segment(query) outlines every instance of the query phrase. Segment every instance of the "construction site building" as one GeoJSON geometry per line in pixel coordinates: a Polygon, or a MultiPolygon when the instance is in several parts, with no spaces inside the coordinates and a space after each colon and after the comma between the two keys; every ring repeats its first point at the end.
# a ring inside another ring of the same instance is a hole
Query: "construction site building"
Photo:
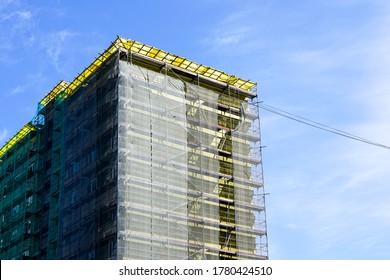
{"type": "Polygon", "coordinates": [[[70,83],[62,81],[39,102],[37,111],[31,122],[26,125],[0,149],[0,259],[187,259],[268,259],[268,247],[265,210],[258,99],[256,84],[135,41],[118,37],[99,57],[70,83]]]}

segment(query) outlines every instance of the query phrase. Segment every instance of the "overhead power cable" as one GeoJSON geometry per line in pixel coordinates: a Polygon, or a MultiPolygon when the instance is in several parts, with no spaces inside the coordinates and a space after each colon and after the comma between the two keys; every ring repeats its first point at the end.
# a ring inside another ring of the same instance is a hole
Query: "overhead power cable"
{"type": "Polygon", "coordinates": [[[368,144],[390,150],[390,147],[380,143],[375,142],[365,138],[360,137],[338,129],[325,125],[297,115],[288,112],[266,104],[261,102],[259,105],[260,108],[267,111],[287,118],[310,126],[319,129],[338,135],[368,144]]]}

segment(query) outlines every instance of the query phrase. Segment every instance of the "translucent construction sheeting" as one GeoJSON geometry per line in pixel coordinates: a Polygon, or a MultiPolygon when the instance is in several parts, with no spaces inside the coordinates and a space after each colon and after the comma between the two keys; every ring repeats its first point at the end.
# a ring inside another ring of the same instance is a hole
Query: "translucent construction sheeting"
{"type": "Polygon", "coordinates": [[[219,132],[215,129],[218,124],[217,103],[218,105],[218,94],[212,91],[193,84],[185,83],[180,80],[185,86],[187,102],[188,144],[188,168],[189,172],[188,185],[189,194],[188,197],[188,207],[189,211],[188,215],[189,233],[188,239],[189,247],[189,259],[218,259],[218,252],[220,249],[220,234],[219,229],[220,215],[220,211],[218,203],[218,191],[220,164],[217,152],[218,144],[218,136],[219,132]]]}
{"type": "MultiPolygon", "coordinates": [[[[237,259],[268,259],[268,247],[266,233],[264,195],[263,176],[262,171],[260,138],[249,140],[243,138],[243,135],[260,135],[260,126],[258,116],[258,106],[254,104],[256,100],[245,100],[241,101],[241,120],[232,131],[232,160],[234,167],[233,175],[235,179],[234,186],[235,207],[234,207],[236,227],[235,234],[237,245],[237,259]]],[[[228,94],[235,96],[234,89],[228,94]]]]}
{"type": "Polygon", "coordinates": [[[261,240],[266,234],[266,227],[261,227],[261,223],[265,222],[263,201],[256,199],[263,191],[261,162],[258,112],[248,105],[253,101],[233,88],[223,92],[214,91],[201,86],[199,81],[186,82],[168,67],[163,69],[158,73],[120,60],[119,65],[118,143],[119,147],[118,162],[118,259],[267,259],[267,252],[259,250],[261,240]]]}
{"type": "Polygon", "coordinates": [[[119,77],[118,141],[118,259],[185,259],[188,255],[187,243],[188,237],[187,210],[187,142],[185,93],[176,87],[167,76],[154,72],[120,61],[119,66],[119,77]]]}

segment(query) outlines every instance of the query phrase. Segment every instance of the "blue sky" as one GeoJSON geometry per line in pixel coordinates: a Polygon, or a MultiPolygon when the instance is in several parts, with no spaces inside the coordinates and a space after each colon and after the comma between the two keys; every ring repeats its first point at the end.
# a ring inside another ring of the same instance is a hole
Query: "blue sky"
{"type": "MultiPolygon", "coordinates": [[[[275,0],[237,1],[233,0],[167,1],[50,1],[0,0],[0,146],[13,135],[35,114],[37,102],[61,80],[70,81],[87,66],[119,35],[136,40],[258,83],[259,98],[265,103],[371,140],[390,146],[390,2],[378,0],[305,0],[289,1],[275,0]]],[[[269,236],[270,259],[390,259],[390,151],[341,137],[304,125],[265,111],[261,112],[264,171],[267,195],[267,212],[269,236]]]]}

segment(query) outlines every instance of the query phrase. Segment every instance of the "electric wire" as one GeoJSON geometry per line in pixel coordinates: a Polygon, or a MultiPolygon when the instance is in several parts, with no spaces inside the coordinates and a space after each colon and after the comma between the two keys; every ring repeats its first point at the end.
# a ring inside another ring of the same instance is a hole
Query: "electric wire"
{"type": "Polygon", "coordinates": [[[349,133],[329,126],[320,123],[288,112],[266,104],[260,101],[259,106],[260,108],[267,111],[278,115],[298,122],[318,129],[322,130],[344,137],[357,141],[358,141],[375,146],[386,149],[390,150],[390,146],[375,142],[371,140],[358,136],[349,133]]]}

